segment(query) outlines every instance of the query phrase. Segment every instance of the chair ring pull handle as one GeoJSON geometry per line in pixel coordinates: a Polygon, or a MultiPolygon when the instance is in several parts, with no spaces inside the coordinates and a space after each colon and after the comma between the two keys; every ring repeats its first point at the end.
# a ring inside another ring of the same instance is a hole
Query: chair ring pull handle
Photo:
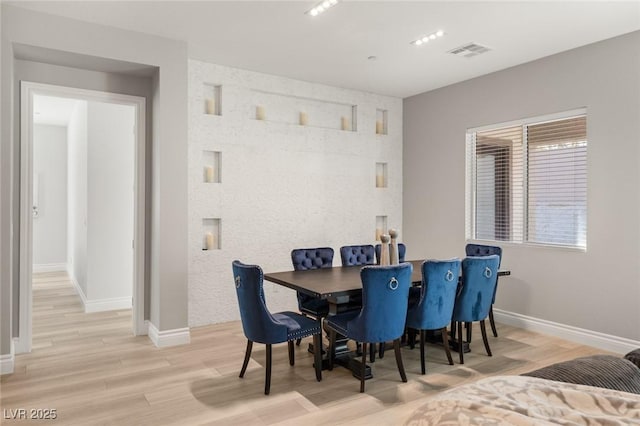
{"type": "Polygon", "coordinates": [[[452,271],[451,270],[447,270],[449,271],[446,273],[445,279],[449,282],[453,281],[454,275],[452,271]]]}
{"type": "Polygon", "coordinates": [[[492,274],[493,274],[490,268],[488,267],[486,267],[484,272],[484,276],[487,278],[491,278],[492,274]]]}
{"type": "Polygon", "coordinates": [[[395,290],[398,288],[399,284],[398,280],[394,277],[392,277],[388,285],[390,290],[395,290]]]}
{"type": "Polygon", "coordinates": [[[236,276],[235,280],[235,284],[236,288],[240,288],[241,284],[241,280],[240,276],[236,276]]]}

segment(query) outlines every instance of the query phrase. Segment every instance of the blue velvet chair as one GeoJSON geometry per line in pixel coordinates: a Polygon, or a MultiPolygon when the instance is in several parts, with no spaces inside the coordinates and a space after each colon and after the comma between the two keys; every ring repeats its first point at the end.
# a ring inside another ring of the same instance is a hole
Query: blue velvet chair
{"type": "Polygon", "coordinates": [[[321,328],[318,322],[293,312],[270,313],[266,306],[263,285],[263,270],[257,265],[246,265],[236,260],[233,264],[233,273],[243,329],[247,342],[245,357],[239,377],[243,377],[246,371],[254,342],[266,344],[265,394],[269,394],[270,390],[272,357],[272,344],[288,342],[289,362],[293,366],[295,362],[293,340],[313,335],[314,341],[314,360],[316,379],[320,382],[322,365],[321,356],[321,328]]]}
{"type": "Polygon", "coordinates": [[[389,341],[393,341],[397,366],[403,382],[407,381],[400,350],[400,338],[404,332],[407,309],[408,291],[411,284],[412,265],[408,263],[390,266],[364,266],[360,272],[363,289],[362,309],[358,312],[349,312],[327,317],[325,323],[329,331],[330,342],[329,351],[329,369],[333,369],[333,361],[335,354],[335,344],[336,334],[339,333],[362,344],[362,366],[360,392],[364,392],[365,387],[366,353],[367,344],[383,343],[389,341]]]}
{"type": "MultiPolygon", "coordinates": [[[[403,243],[398,243],[398,254],[399,262],[401,263],[405,261],[406,249],[406,245],[403,243]]],[[[381,259],[381,244],[376,244],[375,249],[376,264],[380,265],[381,259]]]]}
{"type": "Polygon", "coordinates": [[[451,322],[457,291],[461,263],[459,259],[453,259],[444,261],[432,260],[425,261],[422,265],[422,283],[420,299],[416,305],[409,307],[406,326],[413,329],[420,330],[420,343],[421,373],[425,375],[425,330],[440,330],[445,352],[450,365],[454,365],[449,348],[449,341],[447,331],[447,325],[451,322]]]}
{"type": "Polygon", "coordinates": [[[340,248],[342,266],[371,265],[375,264],[374,249],[373,245],[354,245],[350,246],[344,246],[340,248]]]}
{"type": "Polygon", "coordinates": [[[485,320],[488,315],[497,280],[498,266],[501,260],[497,254],[492,256],[466,257],[462,263],[462,284],[454,306],[452,321],[457,323],[460,363],[464,364],[464,355],[462,335],[462,323],[471,323],[479,320],[484,344],[488,355],[492,356],[486,333],[485,320]]]}
{"type": "MultiPolygon", "coordinates": [[[[494,246],[474,244],[467,244],[465,248],[466,256],[470,257],[474,256],[478,256],[499,255],[501,263],[502,252],[502,248],[498,246],[494,246]]],[[[497,283],[496,285],[496,290],[493,295],[491,307],[489,313],[489,320],[492,331],[494,337],[498,337],[497,329],[495,323],[493,311],[493,305],[495,301],[497,290],[497,283]]],[[[471,329],[469,326],[467,329],[467,340],[470,341],[471,339],[471,329]]]]}

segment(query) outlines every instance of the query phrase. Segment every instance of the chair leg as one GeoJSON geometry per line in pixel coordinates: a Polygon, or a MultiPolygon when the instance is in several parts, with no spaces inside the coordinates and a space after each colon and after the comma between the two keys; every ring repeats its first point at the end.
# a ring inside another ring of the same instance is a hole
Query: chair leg
{"type": "Polygon", "coordinates": [[[415,329],[411,328],[410,327],[408,331],[409,341],[409,345],[412,350],[415,348],[416,336],[417,333],[415,329]]]}
{"type": "Polygon", "coordinates": [[[384,356],[386,343],[385,342],[381,342],[379,348],[379,352],[378,357],[382,359],[384,356]]]}
{"type": "Polygon", "coordinates": [[[443,346],[449,363],[449,365],[454,365],[449,345],[449,340],[446,325],[441,331],[442,338],[443,342],[443,346]]]}
{"type": "Polygon", "coordinates": [[[314,363],[317,382],[322,380],[322,334],[318,333],[313,336],[314,346],[314,363]]]}
{"type": "Polygon", "coordinates": [[[467,322],[466,324],[465,322],[466,334],[466,340],[469,344],[471,342],[472,334],[472,323],[467,322]]]}
{"type": "Polygon", "coordinates": [[[370,343],[369,346],[369,358],[371,363],[373,363],[375,362],[376,350],[376,344],[374,343],[370,343]]]}
{"type": "Polygon", "coordinates": [[[288,341],[288,348],[289,362],[291,366],[294,366],[295,362],[295,358],[294,345],[293,341],[288,341]]]}
{"type": "Polygon", "coordinates": [[[491,305],[489,312],[489,318],[490,324],[492,331],[494,337],[498,337],[498,335],[495,323],[493,311],[493,305],[491,305]]]}
{"type": "Polygon", "coordinates": [[[271,372],[272,362],[272,345],[270,344],[266,344],[266,362],[265,385],[265,395],[268,395],[270,392],[271,372]]]}
{"type": "Polygon", "coordinates": [[[462,327],[463,329],[462,322],[458,322],[457,326],[458,332],[458,348],[460,363],[464,365],[464,353],[463,342],[462,338],[463,332],[462,327]]]}
{"type": "Polygon", "coordinates": [[[425,359],[425,330],[420,329],[420,350],[421,370],[421,374],[426,374],[425,359]]]}
{"type": "Polygon", "coordinates": [[[366,367],[367,347],[367,343],[363,341],[362,346],[362,364],[361,375],[360,392],[363,393],[365,389],[365,383],[366,367]]]}
{"type": "Polygon", "coordinates": [[[456,339],[457,333],[456,335],[457,331],[456,325],[457,323],[456,321],[452,321],[451,324],[451,337],[454,342],[456,339]]]}
{"type": "Polygon", "coordinates": [[[296,346],[300,346],[301,342],[301,341],[300,337],[299,339],[296,339],[296,346]]]}
{"type": "Polygon", "coordinates": [[[402,359],[400,345],[400,339],[395,339],[393,343],[394,345],[394,349],[396,360],[397,365],[401,378],[403,382],[407,382],[407,379],[402,359]]]}
{"type": "Polygon", "coordinates": [[[485,320],[481,320],[480,322],[481,330],[482,335],[485,348],[488,355],[488,356],[492,356],[492,354],[489,345],[486,332],[485,320]]]}
{"type": "Polygon", "coordinates": [[[244,361],[239,376],[241,378],[243,377],[246,371],[250,358],[250,357],[252,350],[252,346],[253,342],[251,340],[247,340],[247,344],[244,361]]]}
{"type": "Polygon", "coordinates": [[[329,349],[328,347],[329,352],[328,357],[329,355],[329,361],[328,368],[330,371],[333,370],[333,366],[335,355],[335,349],[336,331],[330,328],[329,333],[329,349]]]}

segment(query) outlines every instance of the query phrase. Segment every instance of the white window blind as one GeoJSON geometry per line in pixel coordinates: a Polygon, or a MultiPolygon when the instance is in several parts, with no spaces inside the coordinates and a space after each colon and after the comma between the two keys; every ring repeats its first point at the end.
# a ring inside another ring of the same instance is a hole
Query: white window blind
{"type": "Polygon", "coordinates": [[[537,122],[533,120],[526,122],[467,132],[467,239],[498,241],[525,242],[586,248],[587,180],[587,154],[586,115],[537,122]]]}

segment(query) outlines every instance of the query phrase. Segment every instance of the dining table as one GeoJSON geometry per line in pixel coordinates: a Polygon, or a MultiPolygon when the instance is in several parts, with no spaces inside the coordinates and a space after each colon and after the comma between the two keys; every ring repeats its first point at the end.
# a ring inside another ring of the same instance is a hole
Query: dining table
{"type": "MultiPolygon", "coordinates": [[[[265,280],[317,298],[327,300],[329,307],[329,315],[336,315],[350,308],[348,304],[350,298],[361,294],[362,290],[360,274],[363,265],[356,266],[336,266],[329,268],[295,271],[293,270],[263,274],[265,280]]],[[[335,363],[349,368],[358,379],[361,368],[360,361],[352,356],[352,352],[347,345],[348,339],[344,336],[337,336],[336,342],[335,363]]],[[[426,260],[411,260],[407,262],[412,264],[413,268],[411,279],[413,285],[418,286],[422,284],[422,263],[426,260]]],[[[510,270],[500,269],[497,276],[507,276],[511,274],[510,270]]],[[[371,377],[371,371],[367,364],[365,375],[366,380],[371,377]]],[[[323,358],[323,369],[327,368],[329,359],[323,358]]],[[[457,344],[452,349],[457,350],[457,344]]]]}

